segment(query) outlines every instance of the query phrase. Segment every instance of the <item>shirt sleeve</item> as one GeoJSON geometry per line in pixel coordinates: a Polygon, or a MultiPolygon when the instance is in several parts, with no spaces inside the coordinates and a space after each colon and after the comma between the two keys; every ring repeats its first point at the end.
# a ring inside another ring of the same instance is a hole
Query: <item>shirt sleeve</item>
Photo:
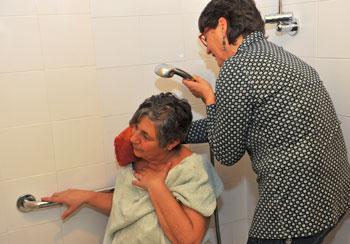
{"type": "Polygon", "coordinates": [[[184,142],[186,144],[205,143],[209,142],[208,141],[207,132],[207,120],[205,119],[201,119],[199,120],[193,121],[188,132],[187,137],[184,142]]]}
{"type": "Polygon", "coordinates": [[[252,122],[252,91],[249,83],[249,79],[243,68],[230,59],[222,68],[217,81],[216,90],[216,104],[214,105],[207,106],[206,131],[210,146],[214,153],[216,159],[226,165],[231,165],[239,161],[247,150],[248,131],[249,127],[252,122]]]}

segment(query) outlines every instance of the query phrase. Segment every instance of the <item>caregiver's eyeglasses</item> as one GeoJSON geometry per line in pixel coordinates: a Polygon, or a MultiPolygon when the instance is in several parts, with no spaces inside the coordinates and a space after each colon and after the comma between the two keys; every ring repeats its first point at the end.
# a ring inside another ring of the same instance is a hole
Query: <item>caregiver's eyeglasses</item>
{"type": "Polygon", "coordinates": [[[204,29],[204,30],[198,37],[202,44],[206,47],[207,47],[207,43],[206,36],[205,36],[208,32],[208,31],[211,29],[207,27],[207,28],[204,29]]]}

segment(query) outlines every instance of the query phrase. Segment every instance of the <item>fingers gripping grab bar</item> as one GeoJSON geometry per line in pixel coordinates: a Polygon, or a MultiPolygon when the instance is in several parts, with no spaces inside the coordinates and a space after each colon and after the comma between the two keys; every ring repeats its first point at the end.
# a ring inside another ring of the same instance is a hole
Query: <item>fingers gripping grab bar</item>
{"type": "MultiPolygon", "coordinates": [[[[23,213],[34,211],[32,210],[37,210],[49,208],[59,206],[61,206],[61,203],[37,201],[35,197],[31,194],[27,194],[20,196],[17,200],[17,209],[21,212],[25,212],[23,213]]],[[[109,188],[105,188],[97,190],[95,191],[97,192],[112,192],[114,191],[114,187],[107,187],[109,188]]]]}

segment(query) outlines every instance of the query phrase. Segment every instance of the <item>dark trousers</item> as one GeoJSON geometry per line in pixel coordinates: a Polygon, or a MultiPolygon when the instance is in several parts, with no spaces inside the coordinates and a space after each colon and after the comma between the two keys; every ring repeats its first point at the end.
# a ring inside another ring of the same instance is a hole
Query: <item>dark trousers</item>
{"type": "Polygon", "coordinates": [[[336,225],[340,223],[342,220],[345,214],[343,214],[339,219],[337,223],[337,224],[332,227],[314,235],[306,237],[295,238],[289,239],[262,239],[249,237],[247,243],[248,244],[322,244],[323,241],[329,232],[336,227],[336,225]]]}
{"type": "Polygon", "coordinates": [[[247,244],[321,244],[324,239],[328,233],[333,229],[331,228],[323,231],[315,235],[304,237],[289,239],[267,239],[249,238],[247,244]]]}

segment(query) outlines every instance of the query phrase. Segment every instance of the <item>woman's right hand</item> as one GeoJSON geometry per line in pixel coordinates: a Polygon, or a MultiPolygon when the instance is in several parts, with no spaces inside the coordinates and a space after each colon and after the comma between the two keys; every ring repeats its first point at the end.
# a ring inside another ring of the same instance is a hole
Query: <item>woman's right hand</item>
{"type": "Polygon", "coordinates": [[[55,193],[50,197],[43,197],[42,200],[43,201],[61,203],[67,206],[67,208],[63,213],[61,216],[62,219],[65,219],[73,213],[81,206],[85,203],[87,203],[93,192],[84,190],[73,189],[69,189],[64,191],[55,193]]]}
{"type": "Polygon", "coordinates": [[[193,80],[189,80],[183,79],[183,83],[191,92],[194,96],[202,99],[202,100],[207,106],[215,103],[215,95],[213,90],[209,82],[199,76],[193,76],[193,80]]]}

